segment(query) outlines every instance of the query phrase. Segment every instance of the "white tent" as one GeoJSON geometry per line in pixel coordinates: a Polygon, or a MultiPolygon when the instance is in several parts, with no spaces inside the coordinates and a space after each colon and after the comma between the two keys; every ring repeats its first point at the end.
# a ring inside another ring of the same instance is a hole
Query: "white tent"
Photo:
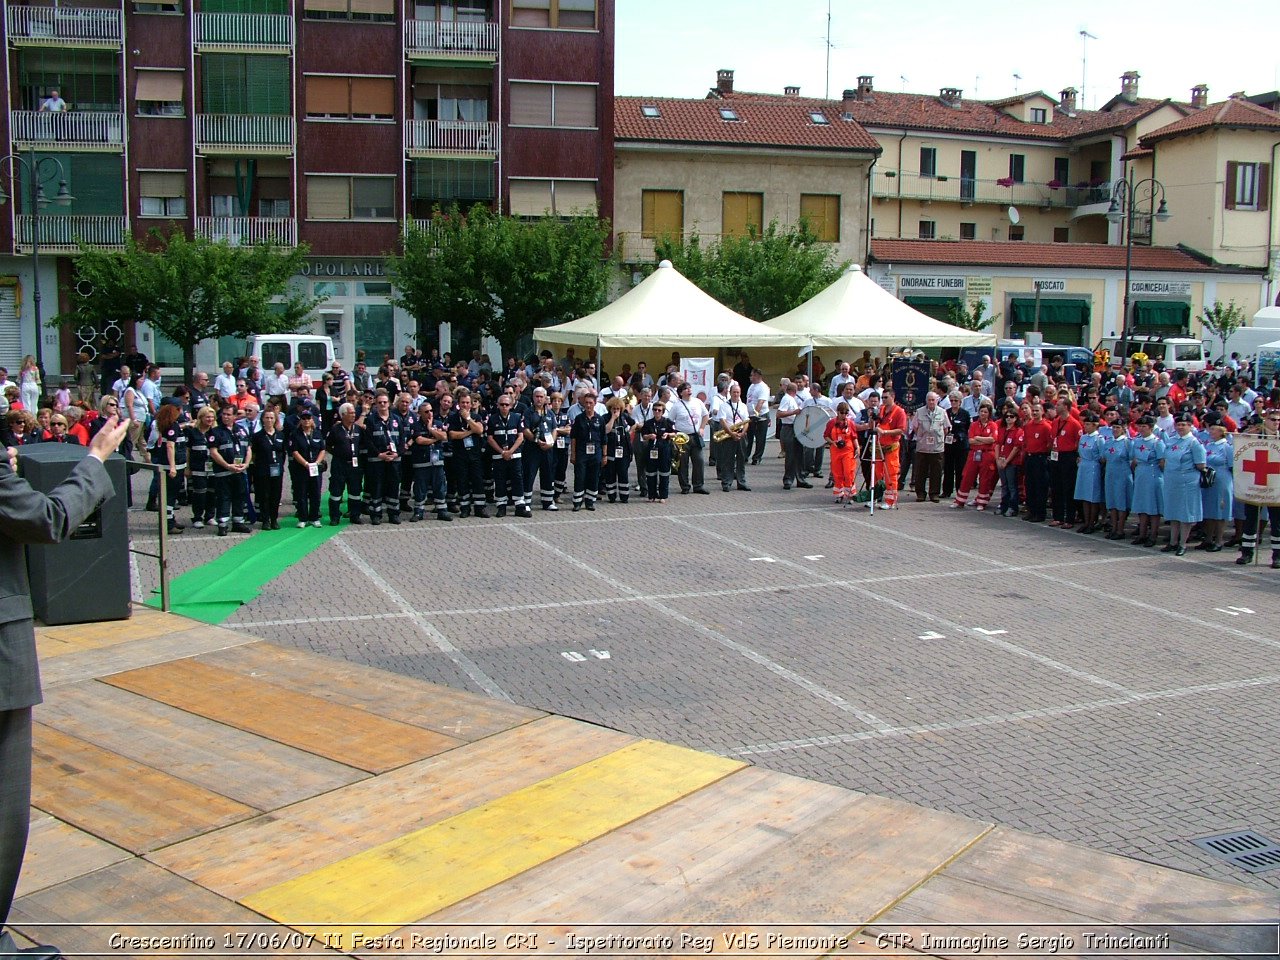
{"type": "Polygon", "coordinates": [[[765,322],[763,326],[772,330],[802,335],[816,347],[917,348],[980,346],[994,346],[996,334],[990,331],[973,332],[932,318],[908,306],[867,277],[858,265],[852,265],[838,280],[803,304],[785,314],[765,322]]]}
{"type": "Polygon", "coordinates": [[[756,346],[797,346],[808,342],[808,338],[784,331],[774,330],[740,315],[716,301],[679,273],[669,261],[663,260],[651,275],[623,296],[588,316],[554,326],[535,329],[534,337],[537,343],[599,348],[667,348],[690,350],[756,346]]]}

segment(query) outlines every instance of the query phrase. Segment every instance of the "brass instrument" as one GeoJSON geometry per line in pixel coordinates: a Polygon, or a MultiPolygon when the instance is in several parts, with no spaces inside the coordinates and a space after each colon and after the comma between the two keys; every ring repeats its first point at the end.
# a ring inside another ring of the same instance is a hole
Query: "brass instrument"
{"type": "Polygon", "coordinates": [[[677,432],[672,439],[672,441],[678,453],[683,451],[685,447],[689,442],[689,436],[686,434],[677,432]]]}
{"type": "Polygon", "coordinates": [[[712,438],[714,442],[723,442],[734,438],[729,430],[722,428],[714,433],[712,438]]]}

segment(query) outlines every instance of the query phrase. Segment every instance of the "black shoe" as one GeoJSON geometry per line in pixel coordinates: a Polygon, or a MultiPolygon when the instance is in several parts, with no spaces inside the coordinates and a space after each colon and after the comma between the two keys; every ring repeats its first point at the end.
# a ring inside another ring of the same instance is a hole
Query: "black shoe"
{"type": "Polygon", "coordinates": [[[1165,553],[1169,553],[1174,551],[1180,549],[1178,545],[1173,543],[1169,543],[1161,548],[1161,552],[1165,553]]]}
{"type": "Polygon", "coordinates": [[[586,501],[585,506],[586,511],[595,511],[595,505],[594,501],[586,501]]]}
{"type": "Polygon", "coordinates": [[[1270,566],[1271,569],[1280,569],[1280,551],[1273,551],[1270,566]]]}
{"type": "Polygon", "coordinates": [[[460,513],[460,506],[456,505],[448,505],[447,509],[449,513],[456,514],[460,513]]]}
{"type": "Polygon", "coordinates": [[[217,536],[222,537],[227,536],[229,532],[229,528],[227,525],[219,524],[217,527],[217,536]]]}
{"type": "Polygon", "coordinates": [[[185,529],[182,525],[176,524],[169,524],[167,531],[168,535],[181,535],[185,529]]]}
{"type": "Polygon", "coordinates": [[[329,526],[338,526],[340,523],[340,518],[333,518],[331,517],[329,521],[329,526]]]}
{"type": "Polygon", "coordinates": [[[524,505],[517,507],[515,512],[515,516],[523,518],[531,518],[533,514],[530,508],[524,505]]]}
{"type": "Polygon", "coordinates": [[[787,491],[791,490],[793,485],[784,483],[783,485],[783,489],[787,491]]]}
{"type": "Polygon", "coordinates": [[[613,503],[617,502],[617,494],[609,494],[608,497],[608,502],[613,503]]]}
{"type": "Polygon", "coordinates": [[[231,531],[238,533],[252,533],[253,529],[249,524],[241,522],[232,523],[231,531]]]}
{"type": "Polygon", "coordinates": [[[409,523],[415,523],[423,520],[424,515],[422,510],[414,510],[409,519],[409,523]]]}
{"type": "Polygon", "coordinates": [[[389,513],[388,518],[388,522],[393,525],[400,525],[401,521],[398,513],[389,513]]]}
{"type": "Polygon", "coordinates": [[[703,487],[695,488],[693,492],[697,494],[710,495],[710,491],[703,487]]]}
{"type": "Polygon", "coordinates": [[[483,506],[474,508],[474,516],[481,519],[489,519],[489,514],[486,506],[483,506]]]}
{"type": "Polygon", "coordinates": [[[572,512],[579,512],[582,508],[582,503],[574,503],[572,507],[572,512]]]}
{"type": "Polygon", "coordinates": [[[738,484],[737,487],[738,491],[750,492],[750,487],[745,484],[738,484]]]}
{"type": "Polygon", "coordinates": [[[1187,551],[1185,546],[1178,545],[1175,552],[1176,556],[1181,557],[1185,555],[1187,551]]]}
{"type": "Polygon", "coordinates": [[[146,504],[145,509],[146,512],[159,512],[158,499],[149,499],[146,504]]]}
{"type": "MultiPolygon", "coordinates": [[[[833,478],[828,478],[828,479],[825,485],[825,489],[830,489],[834,488],[835,483],[833,478]]],[[[917,498],[921,501],[925,498],[917,498]]]]}
{"type": "Polygon", "coordinates": [[[382,521],[379,515],[375,514],[370,517],[370,523],[372,526],[376,526],[380,525],[382,521]]]}
{"type": "Polygon", "coordinates": [[[752,459],[749,463],[754,466],[758,465],[762,462],[758,459],[752,459]]]}
{"type": "Polygon", "coordinates": [[[446,510],[442,510],[436,512],[436,519],[440,521],[452,522],[453,516],[446,510]]]}
{"type": "Polygon", "coordinates": [[[1223,545],[1214,543],[1205,548],[1207,552],[1221,552],[1223,549],[1223,545]]]}
{"type": "Polygon", "coordinates": [[[692,491],[688,488],[683,488],[679,491],[682,495],[686,495],[690,493],[692,491]]]}
{"type": "Polygon", "coordinates": [[[349,523],[352,525],[362,525],[364,521],[359,515],[354,515],[349,518],[349,523]]]}
{"type": "Polygon", "coordinates": [[[731,486],[729,485],[722,485],[722,492],[730,492],[731,490],[731,486]]]}
{"type": "Polygon", "coordinates": [[[813,485],[808,482],[804,480],[799,480],[801,481],[797,481],[796,486],[802,488],[811,489],[813,485]]]}
{"type": "Polygon", "coordinates": [[[1242,548],[1240,554],[1235,561],[1236,565],[1240,565],[1242,566],[1252,564],[1254,560],[1254,552],[1252,549],[1242,548]]]}
{"type": "Polygon", "coordinates": [[[507,506],[505,504],[497,506],[495,513],[497,518],[502,518],[506,516],[507,512],[507,506]]]}

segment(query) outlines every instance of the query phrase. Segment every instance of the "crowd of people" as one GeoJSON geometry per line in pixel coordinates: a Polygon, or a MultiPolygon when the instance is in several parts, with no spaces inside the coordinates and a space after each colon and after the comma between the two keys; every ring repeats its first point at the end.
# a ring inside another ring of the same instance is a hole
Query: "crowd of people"
{"type": "Polygon", "coordinates": [[[467,362],[409,347],[398,361],[388,357],[371,372],[362,356],[349,373],[336,361],[317,386],[302,366],[261,371],[253,358],[225,363],[215,380],[197,370],[191,384],[165,389],[158,367],[131,353],[101,382],[97,404],[55,396],[31,409],[27,363],[19,387],[0,369],[0,391],[18,387],[2,425],[6,446],[32,442],[88,443],[107,416],[119,413],[131,421],[124,452],[159,465],[169,478],[170,502],[159,504],[159,483],[153,480],[147,508],[166,511],[171,533],[184,529],[174,506],[190,506],[192,527],[214,526],[219,534],[278,528],[286,475],[300,526],[321,525],[326,502],[329,523],[377,523],[532,514],[533,507],[595,511],[598,503],[666,502],[675,484],[681,494],[750,490],[747,468],[761,464],[772,432],[783,460],[783,489],[811,488],[829,458],[826,485],[838,500],[894,510],[910,479],[916,500],[973,509],[1151,547],[1169,530],[1164,550],[1184,554],[1194,538],[1209,553],[1239,545],[1241,564],[1252,561],[1262,520],[1272,523],[1272,566],[1280,568],[1276,512],[1236,501],[1232,486],[1233,434],[1280,435],[1280,389],[1253,390],[1247,366],[1196,373],[1165,371],[1139,355],[1128,367],[1065,368],[1060,358],[983,360],[972,372],[956,361],[933,361],[929,389],[913,411],[902,407],[891,385],[896,357],[840,362],[824,384],[820,363],[781,381],[776,395],[745,353],[708,388],[684,381],[676,353],[655,380],[643,361],[601,381],[595,356],[557,358],[548,351],[494,370],[479,351],[467,362]],[[795,425],[810,405],[828,411],[823,446],[802,445],[795,425]]]}

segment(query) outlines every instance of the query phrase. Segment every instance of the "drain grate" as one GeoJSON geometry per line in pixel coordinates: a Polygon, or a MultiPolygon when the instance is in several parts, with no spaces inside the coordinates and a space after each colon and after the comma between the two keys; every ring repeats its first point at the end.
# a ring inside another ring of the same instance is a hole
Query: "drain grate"
{"type": "Polygon", "coordinates": [[[1253,831],[1241,831],[1201,838],[1191,841],[1197,846],[1235,866],[1251,873],[1257,873],[1280,868],[1280,845],[1253,831]]]}

